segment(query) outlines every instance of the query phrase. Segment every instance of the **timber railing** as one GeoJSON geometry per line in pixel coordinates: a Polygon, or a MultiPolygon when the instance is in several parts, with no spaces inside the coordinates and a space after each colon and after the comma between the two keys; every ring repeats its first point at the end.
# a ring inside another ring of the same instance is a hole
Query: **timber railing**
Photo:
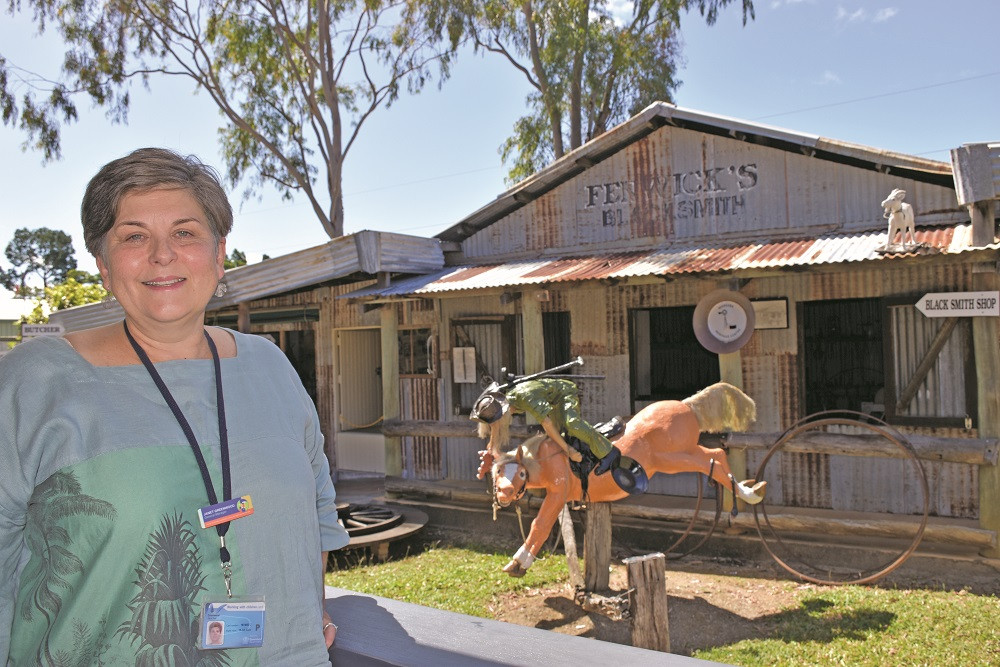
{"type": "MultiPolygon", "coordinates": [[[[848,513],[809,508],[777,507],[768,511],[769,520],[776,530],[845,536],[906,537],[912,535],[920,517],[885,513],[863,512],[848,513]]],[[[910,434],[905,437],[919,460],[996,467],[1000,458],[1000,441],[995,438],[950,438],[910,434]]],[[[800,434],[782,446],[782,452],[809,453],[863,457],[904,458],[901,449],[881,436],[868,434],[837,434],[813,432],[800,434]]],[[[980,527],[975,520],[931,517],[924,532],[923,541],[989,548],[997,546],[997,532],[980,527]]],[[[394,437],[414,436],[476,438],[476,424],[470,420],[451,421],[394,420],[383,423],[383,435],[394,437]]],[[[690,522],[695,513],[692,507],[623,501],[613,504],[612,511],[615,516],[669,521],[690,522]]],[[[702,434],[701,441],[704,446],[763,451],[770,449],[782,436],[777,433],[736,433],[724,435],[702,434]]],[[[431,497],[455,493],[441,487],[438,482],[395,479],[387,480],[387,491],[405,494],[420,493],[431,497]]],[[[540,427],[513,424],[511,428],[511,437],[522,439],[540,432],[540,427]]],[[[743,512],[732,521],[734,525],[752,529],[755,525],[752,512],[743,512]]],[[[483,494],[461,494],[450,499],[461,502],[487,502],[483,494]]],[[[703,510],[698,517],[704,521],[712,521],[712,512],[703,510]]]]}
{"type": "MultiPolygon", "coordinates": [[[[857,435],[822,433],[803,433],[784,445],[782,451],[792,453],[813,453],[865,457],[902,458],[903,454],[899,448],[881,436],[866,434],[857,435]]],[[[917,457],[922,460],[980,465],[997,465],[1000,442],[995,438],[950,438],[907,434],[906,440],[912,446],[917,457]]],[[[407,437],[414,436],[475,438],[477,429],[474,421],[388,420],[383,423],[382,434],[388,437],[407,437]]],[[[710,447],[724,446],[733,449],[766,450],[776,443],[782,434],[778,433],[735,433],[723,435],[702,434],[701,443],[710,447]]],[[[540,432],[540,427],[512,424],[510,429],[511,437],[525,438],[540,432]]]]}
{"type": "Polygon", "coordinates": [[[446,666],[561,665],[622,664],[641,666],[694,667],[713,664],[692,658],[593,639],[455,613],[327,586],[324,606],[338,629],[335,642],[329,653],[332,665],[435,665],[446,666]]]}

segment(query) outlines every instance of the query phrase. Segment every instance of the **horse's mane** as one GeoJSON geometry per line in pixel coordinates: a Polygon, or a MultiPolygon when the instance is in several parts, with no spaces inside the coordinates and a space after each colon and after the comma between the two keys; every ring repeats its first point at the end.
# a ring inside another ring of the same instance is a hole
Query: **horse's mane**
{"type": "Polygon", "coordinates": [[[756,419],[756,406],[754,401],[737,387],[724,382],[718,382],[681,401],[693,411],[703,432],[712,433],[746,431],[756,419]]]}
{"type": "Polygon", "coordinates": [[[517,447],[508,451],[502,453],[495,458],[493,465],[494,469],[501,467],[505,464],[516,460],[519,448],[521,451],[521,462],[526,469],[529,478],[533,477],[537,478],[541,473],[541,465],[538,458],[538,450],[541,442],[545,440],[547,436],[543,433],[530,437],[517,447]]]}

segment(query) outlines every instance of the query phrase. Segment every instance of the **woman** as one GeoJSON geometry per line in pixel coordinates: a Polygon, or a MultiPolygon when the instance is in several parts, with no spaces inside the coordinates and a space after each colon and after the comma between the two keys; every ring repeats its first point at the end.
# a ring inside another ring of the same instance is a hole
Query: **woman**
{"type": "Polygon", "coordinates": [[[282,351],[266,340],[203,324],[206,305],[219,288],[232,211],[215,173],[193,158],[150,147],[106,164],[88,185],[81,210],[86,246],[96,259],[105,285],[125,310],[124,322],[67,334],[65,339],[41,338],[21,344],[0,360],[0,647],[0,664],[102,664],[165,663],[326,665],[336,628],[322,610],[323,581],[327,552],[347,545],[347,533],[337,522],[334,492],[315,408],[282,351]],[[210,623],[225,622],[226,644],[252,647],[207,651],[210,623]],[[224,520],[206,528],[200,522],[207,516],[224,520]],[[251,611],[233,616],[231,608],[251,611]]]}

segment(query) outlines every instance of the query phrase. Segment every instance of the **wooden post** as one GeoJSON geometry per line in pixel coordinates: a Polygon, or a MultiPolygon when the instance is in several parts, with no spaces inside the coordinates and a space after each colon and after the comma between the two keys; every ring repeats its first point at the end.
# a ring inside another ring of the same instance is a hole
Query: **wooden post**
{"type": "Polygon", "coordinates": [[[576,590],[584,586],[584,580],[580,568],[577,550],[577,546],[573,522],[570,512],[568,504],[564,504],[559,516],[560,529],[566,554],[571,586],[576,590]]]}
{"type": "Polygon", "coordinates": [[[521,322],[524,359],[524,370],[526,374],[539,372],[545,369],[543,330],[541,304],[537,296],[539,290],[525,290],[520,300],[521,314],[521,322]]]}
{"type": "Polygon", "coordinates": [[[629,558],[624,561],[627,569],[630,607],[632,619],[631,624],[632,646],[666,652],[670,652],[670,640],[665,573],[665,557],[661,552],[642,556],[629,558]]]}
{"type": "Polygon", "coordinates": [[[588,503],[586,527],[584,539],[585,583],[585,591],[589,593],[608,590],[610,577],[611,541],[611,515],[610,502],[588,503]]]}
{"type": "MultiPolygon", "coordinates": [[[[398,345],[398,324],[396,306],[390,302],[382,306],[380,313],[381,335],[381,345],[382,415],[384,420],[398,419],[400,415],[398,345]]],[[[401,476],[403,467],[400,438],[384,437],[386,476],[401,476]]]]}
{"type": "MultiPolygon", "coordinates": [[[[742,389],[743,383],[741,356],[739,352],[719,354],[720,374],[721,380],[742,389]]],[[[727,456],[731,471],[737,482],[747,478],[747,470],[746,455],[745,450],[729,449],[727,456]]],[[[723,490],[724,500],[723,506],[725,511],[731,511],[734,502],[739,502],[738,508],[746,511],[746,504],[734,499],[731,487],[723,490]]],[[[731,527],[725,532],[734,533],[743,533],[742,529],[731,527]]]]}
{"type": "MultiPolygon", "coordinates": [[[[980,439],[1000,436],[1000,387],[997,382],[1000,372],[1000,317],[972,317],[972,324],[974,352],[976,364],[978,403],[978,414],[977,425],[980,439]]],[[[1000,536],[1000,464],[979,466],[979,518],[980,526],[1000,536]]],[[[974,266],[973,288],[978,291],[994,291],[1000,289],[1000,279],[995,265],[974,266]]],[[[1000,558],[1000,548],[993,546],[979,551],[982,556],[993,558],[1000,558]]]]}
{"type": "Polygon", "coordinates": [[[251,329],[251,322],[249,302],[240,302],[237,307],[237,330],[242,333],[250,333],[251,329]]]}

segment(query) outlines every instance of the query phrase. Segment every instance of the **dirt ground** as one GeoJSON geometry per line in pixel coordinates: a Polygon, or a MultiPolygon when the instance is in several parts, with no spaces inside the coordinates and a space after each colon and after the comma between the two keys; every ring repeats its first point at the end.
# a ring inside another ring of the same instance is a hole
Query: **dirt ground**
{"type": "MultiPolygon", "coordinates": [[[[677,561],[668,561],[666,574],[671,652],[688,656],[695,650],[766,636],[775,628],[780,615],[798,607],[797,596],[817,586],[809,583],[793,580],[776,564],[690,557],[677,561]]],[[[591,611],[576,601],[573,589],[567,584],[550,588],[540,588],[503,597],[494,611],[497,620],[624,644],[631,644],[630,619],[620,617],[619,606],[613,603],[616,595],[624,597],[627,586],[627,574],[624,565],[614,564],[611,571],[610,590],[606,596],[612,603],[591,611]]],[[[895,573],[879,585],[916,588],[950,589],[995,594],[1000,593],[997,579],[964,573],[962,565],[953,563],[948,566],[946,576],[930,577],[895,573]]]]}

